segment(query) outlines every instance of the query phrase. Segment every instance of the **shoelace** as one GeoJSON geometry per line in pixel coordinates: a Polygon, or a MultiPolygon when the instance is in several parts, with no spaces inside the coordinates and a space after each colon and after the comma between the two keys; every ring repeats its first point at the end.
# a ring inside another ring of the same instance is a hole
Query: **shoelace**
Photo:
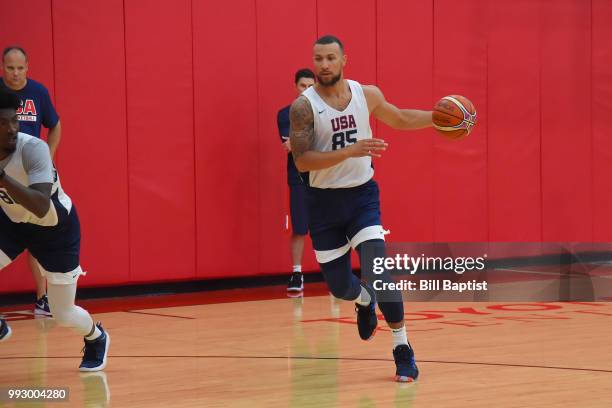
{"type": "MultiPolygon", "coordinates": [[[[89,342],[85,341],[85,345],[81,351],[84,355],[83,359],[87,361],[97,360],[101,360],[101,355],[99,355],[97,347],[95,347],[93,342],[89,342]]],[[[96,341],[98,340],[100,339],[96,339],[96,341]]]]}
{"type": "Polygon", "coordinates": [[[396,355],[396,359],[400,362],[404,363],[411,364],[411,357],[409,349],[406,347],[402,347],[400,348],[396,348],[397,353],[393,353],[396,355]]]}

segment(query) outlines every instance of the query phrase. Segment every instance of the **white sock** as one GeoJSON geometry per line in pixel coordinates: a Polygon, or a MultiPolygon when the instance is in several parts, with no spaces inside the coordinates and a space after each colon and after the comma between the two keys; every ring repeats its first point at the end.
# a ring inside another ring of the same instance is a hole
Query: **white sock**
{"type": "Polygon", "coordinates": [[[368,306],[371,302],[372,300],[370,295],[363,286],[362,284],[361,287],[361,292],[359,296],[354,302],[362,306],[368,306]]]}
{"type": "Polygon", "coordinates": [[[301,273],[302,272],[301,265],[297,264],[299,265],[293,265],[293,271],[294,273],[297,272],[301,273]]]}
{"type": "MultiPolygon", "coordinates": [[[[49,302],[50,310],[55,320],[60,326],[71,327],[80,334],[84,336],[90,334],[93,324],[93,319],[87,311],[80,307],[75,305],[76,287],[76,283],[70,284],[54,284],[48,283],[48,289],[47,293],[49,302]]],[[[93,334],[89,337],[95,338],[102,333],[96,327],[93,334]]]]}
{"type": "Polygon", "coordinates": [[[407,335],[406,333],[405,326],[400,327],[402,328],[395,329],[391,328],[392,334],[393,346],[394,350],[398,345],[408,345],[407,335]]]}
{"type": "Polygon", "coordinates": [[[92,323],[93,326],[91,330],[90,331],[91,334],[83,336],[88,340],[94,340],[101,336],[102,333],[97,326],[92,323]]]}

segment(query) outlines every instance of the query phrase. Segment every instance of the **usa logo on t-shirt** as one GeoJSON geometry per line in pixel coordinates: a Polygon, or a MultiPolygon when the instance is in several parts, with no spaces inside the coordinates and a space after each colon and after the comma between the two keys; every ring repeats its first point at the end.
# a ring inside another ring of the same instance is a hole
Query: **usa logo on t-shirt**
{"type": "Polygon", "coordinates": [[[24,102],[22,99],[20,107],[17,110],[18,120],[23,121],[36,122],[37,118],[37,112],[36,107],[32,99],[26,99],[24,102]]]}

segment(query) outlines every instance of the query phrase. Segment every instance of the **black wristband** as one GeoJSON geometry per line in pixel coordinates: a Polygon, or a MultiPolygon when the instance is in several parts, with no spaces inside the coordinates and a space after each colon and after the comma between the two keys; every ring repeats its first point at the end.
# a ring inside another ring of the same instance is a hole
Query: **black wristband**
{"type": "Polygon", "coordinates": [[[4,178],[5,174],[5,173],[4,169],[0,169],[0,180],[2,180],[4,178]]]}

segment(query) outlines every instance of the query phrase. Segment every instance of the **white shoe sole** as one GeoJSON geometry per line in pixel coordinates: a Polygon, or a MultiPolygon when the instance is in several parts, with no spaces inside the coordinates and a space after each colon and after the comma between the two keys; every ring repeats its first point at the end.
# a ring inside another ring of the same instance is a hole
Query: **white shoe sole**
{"type": "Polygon", "coordinates": [[[299,292],[303,291],[303,287],[301,288],[287,288],[287,292],[299,292]]]}
{"type": "Polygon", "coordinates": [[[91,368],[82,367],[78,367],[81,372],[91,372],[100,371],[104,369],[106,367],[108,355],[108,352],[110,344],[110,336],[107,331],[105,333],[107,337],[105,347],[105,351],[102,364],[100,366],[91,368]]]}
{"type": "Polygon", "coordinates": [[[42,309],[36,308],[34,309],[34,313],[35,315],[52,316],[52,313],[46,311],[42,309]]]}

